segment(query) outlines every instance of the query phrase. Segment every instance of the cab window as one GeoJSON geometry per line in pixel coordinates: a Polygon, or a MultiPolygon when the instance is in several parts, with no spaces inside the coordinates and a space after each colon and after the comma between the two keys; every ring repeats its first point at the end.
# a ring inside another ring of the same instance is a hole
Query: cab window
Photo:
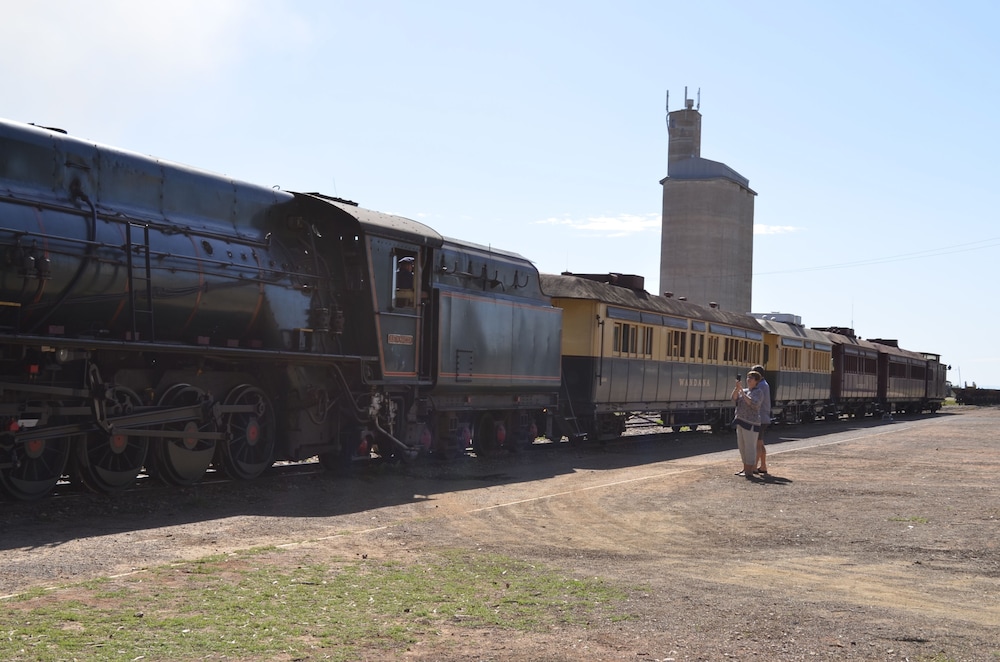
{"type": "Polygon", "coordinates": [[[414,307],[416,300],[416,256],[411,253],[397,251],[393,255],[392,263],[393,273],[394,299],[395,307],[414,307]]]}

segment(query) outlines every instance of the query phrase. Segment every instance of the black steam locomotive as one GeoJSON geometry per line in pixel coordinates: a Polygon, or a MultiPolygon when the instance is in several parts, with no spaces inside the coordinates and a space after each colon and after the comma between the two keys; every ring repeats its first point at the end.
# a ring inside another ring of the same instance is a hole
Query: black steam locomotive
{"type": "Polygon", "coordinates": [[[41,498],[66,476],[97,492],[129,488],[142,470],[170,484],[191,485],[212,468],[236,479],[253,479],[279,459],[300,460],[316,456],[329,467],[372,455],[411,457],[423,450],[446,455],[472,448],[479,455],[530,444],[540,435],[600,438],[621,434],[630,412],[652,412],[674,428],[707,424],[721,430],[732,418],[732,375],[758,362],[767,367],[777,419],[803,421],[845,414],[936,410],[943,400],[944,372],[938,357],[855,338],[847,329],[807,330],[799,324],[755,318],[647,294],[637,276],[543,276],[521,255],[443,237],[425,225],[320,194],[279,191],[73,138],[60,131],[0,120],[0,489],[15,499],[41,498]]]}
{"type": "Polygon", "coordinates": [[[298,460],[318,455],[325,464],[338,464],[377,445],[382,454],[412,455],[422,448],[463,447],[472,439],[480,452],[534,439],[543,410],[556,404],[560,374],[560,312],[540,290],[537,269],[519,255],[445,238],[422,224],[322,195],[280,192],[76,139],[54,130],[0,121],[0,475],[0,488],[17,499],[45,495],[65,473],[94,490],[109,491],[131,486],[142,469],[167,482],[182,485],[197,482],[211,465],[236,479],[252,479],[278,459],[298,460]]]}

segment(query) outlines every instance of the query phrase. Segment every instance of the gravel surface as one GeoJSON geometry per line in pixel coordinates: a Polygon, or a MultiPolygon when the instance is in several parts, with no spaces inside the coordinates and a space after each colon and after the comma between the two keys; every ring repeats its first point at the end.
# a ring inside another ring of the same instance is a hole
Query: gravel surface
{"type": "Polygon", "coordinates": [[[548,443],[508,456],[361,468],[346,477],[323,473],[315,465],[278,468],[253,483],[208,482],[188,489],[165,489],[149,484],[113,497],[82,494],[69,487],[36,504],[0,502],[0,595],[9,596],[34,586],[55,586],[89,578],[135,572],[164,563],[264,545],[281,545],[275,564],[359,555],[406,560],[447,547],[480,550],[541,563],[572,575],[600,577],[626,589],[630,597],[620,610],[588,625],[528,634],[447,624],[397,657],[426,660],[826,660],[1000,660],[1000,444],[995,440],[1000,408],[950,407],[936,415],[912,419],[849,421],[774,429],[768,448],[772,480],[752,482],[733,475],[740,465],[733,435],[698,432],[635,436],[604,447],[576,449],[548,443]]]}

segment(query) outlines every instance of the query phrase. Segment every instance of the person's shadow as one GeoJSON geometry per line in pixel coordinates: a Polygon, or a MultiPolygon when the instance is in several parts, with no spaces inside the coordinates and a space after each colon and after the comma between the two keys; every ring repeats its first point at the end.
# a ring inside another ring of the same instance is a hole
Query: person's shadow
{"type": "Polygon", "coordinates": [[[794,482],[790,479],[778,476],[769,473],[767,474],[754,474],[751,478],[752,481],[764,484],[789,485],[794,482]]]}

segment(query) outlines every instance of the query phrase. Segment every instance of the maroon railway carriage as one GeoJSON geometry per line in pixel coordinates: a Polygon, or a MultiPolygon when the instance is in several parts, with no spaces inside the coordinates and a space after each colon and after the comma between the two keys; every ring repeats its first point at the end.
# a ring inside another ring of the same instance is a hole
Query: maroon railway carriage
{"type": "Polygon", "coordinates": [[[832,345],[831,388],[832,405],[837,414],[844,414],[854,417],[862,417],[880,412],[879,399],[879,347],[873,343],[856,337],[853,330],[845,327],[828,327],[815,330],[825,333],[832,345]]]}
{"type": "Polygon", "coordinates": [[[925,410],[936,412],[943,403],[943,387],[940,383],[941,370],[939,357],[933,354],[929,360],[928,355],[900,348],[897,340],[871,339],[871,342],[879,346],[879,404],[884,414],[902,413],[917,414],[925,410]]]}

